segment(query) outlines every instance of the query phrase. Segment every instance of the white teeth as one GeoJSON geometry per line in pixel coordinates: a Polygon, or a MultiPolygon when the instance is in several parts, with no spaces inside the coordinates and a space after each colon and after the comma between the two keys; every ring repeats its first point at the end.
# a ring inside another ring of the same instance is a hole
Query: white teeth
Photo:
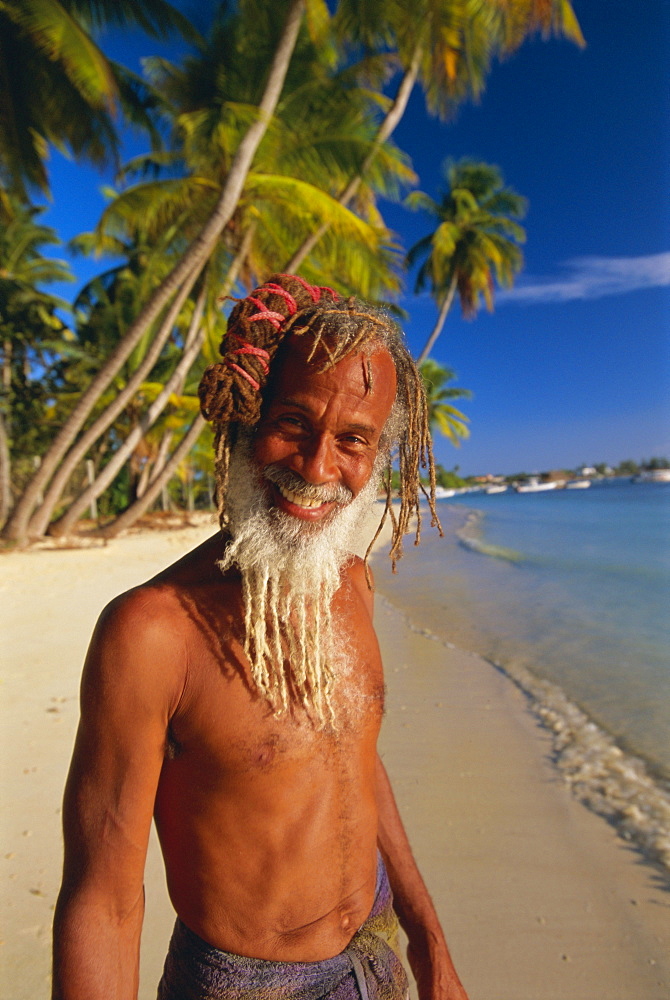
{"type": "Polygon", "coordinates": [[[284,498],[296,505],[305,508],[310,508],[317,507],[322,505],[322,501],[308,500],[278,485],[277,487],[284,498]]]}

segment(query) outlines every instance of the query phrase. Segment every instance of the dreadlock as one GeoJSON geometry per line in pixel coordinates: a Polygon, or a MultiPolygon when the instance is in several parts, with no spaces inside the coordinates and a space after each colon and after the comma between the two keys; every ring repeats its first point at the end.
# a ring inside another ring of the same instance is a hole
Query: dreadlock
{"type": "Polygon", "coordinates": [[[369,554],[389,515],[392,522],[391,558],[394,572],[402,553],[402,541],[414,515],[416,519],[415,544],[419,544],[421,533],[420,494],[428,500],[432,525],[441,530],[435,506],[435,474],[425,393],[422,378],[404,343],[402,332],[385,312],[352,297],[345,300],[329,287],[313,286],[297,275],[275,274],[232,309],[220,348],[222,361],[207,367],[198,389],[203,416],[213,423],[215,434],[217,505],[222,530],[227,527],[226,498],[231,450],[236,440],[239,426],[254,427],[258,422],[273,359],[288,335],[313,337],[308,360],[326,358],[317,370],[324,372],[352,353],[370,354],[375,348],[386,347],[394,362],[397,379],[396,400],[381,442],[389,454],[382,480],[387,500],[379,526],[365,556],[366,578],[371,586],[368,564],[369,554]],[[400,477],[400,507],[392,505],[392,446],[396,445],[400,477]],[[426,490],[420,480],[420,468],[428,468],[429,486],[426,490]]]}

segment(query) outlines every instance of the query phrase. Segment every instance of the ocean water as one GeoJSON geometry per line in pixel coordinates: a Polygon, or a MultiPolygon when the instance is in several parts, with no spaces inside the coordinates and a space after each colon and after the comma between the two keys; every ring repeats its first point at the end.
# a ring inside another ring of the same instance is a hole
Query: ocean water
{"type": "Polygon", "coordinates": [[[658,859],[670,861],[670,486],[616,480],[593,484],[590,489],[523,494],[468,494],[437,502],[446,537],[441,540],[426,526],[420,548],[412,549],[410,538],[393,582],[382,556],[375,557],[374,569],[379,589],[406,612],[413,625],[459,647],[481,654],[502,669],[528,693],[539,716],[553,732],[557,763],[577,794],[658,859]]]}

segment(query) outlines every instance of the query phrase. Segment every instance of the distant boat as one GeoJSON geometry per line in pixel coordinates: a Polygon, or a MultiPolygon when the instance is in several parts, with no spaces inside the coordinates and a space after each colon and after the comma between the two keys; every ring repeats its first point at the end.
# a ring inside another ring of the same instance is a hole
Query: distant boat
{"type": "Polygon", "coordinates": [[[534,476],[525,483],[515,485],[514,488],[517,493],[529,493],[542,492],[556,489],[559,485],[559,481],[541,482],[534,476]]]}
{"type": "Polygon", "coordinates": [[[591,487],[591,480],[587,479],[578,479],[574,480],[569,480],[565,485],[565,489],[585,489],[591,487]]]}
{"type": "Polygon", "coordinates": [[[652,469],[644,470],[632,477],[631,482],[636,483],[644,483],[648,482],[653,483],[665,483],[670,482],[670,469],[652,469]]]}
{"type": "Polygon", "coordinates": [[[484,492],[487,494],[496,494],[506,492],[509,486],[502,484],[498,485],[492,485],[485,488],[484,492]]]}
{"type": "Polygon", "coordinates": [[[438,485],[435,488],[435,495],[436,499],[441,499],[453,497],[457,492],[453,489],[449,489],[438,485]]]}

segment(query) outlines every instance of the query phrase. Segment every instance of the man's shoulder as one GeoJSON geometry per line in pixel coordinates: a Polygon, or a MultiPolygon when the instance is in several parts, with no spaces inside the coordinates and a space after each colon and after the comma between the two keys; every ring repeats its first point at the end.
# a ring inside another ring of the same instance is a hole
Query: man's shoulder
{"type": "Polygon", "coordinates": [[[374,598],[373,577],[370,569],[359,555],[352,555],[350,559],[347,563],[344,571],[347,578],[352,585],[371,616],[373,612],[374,598]]]}

